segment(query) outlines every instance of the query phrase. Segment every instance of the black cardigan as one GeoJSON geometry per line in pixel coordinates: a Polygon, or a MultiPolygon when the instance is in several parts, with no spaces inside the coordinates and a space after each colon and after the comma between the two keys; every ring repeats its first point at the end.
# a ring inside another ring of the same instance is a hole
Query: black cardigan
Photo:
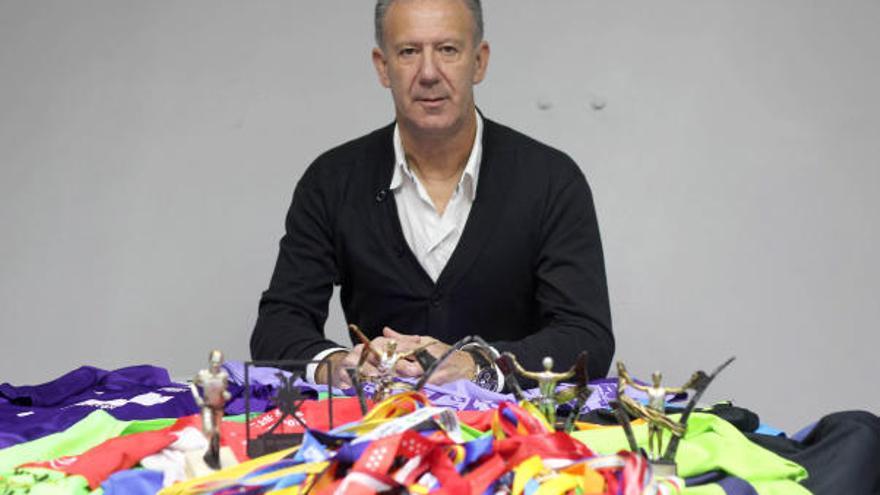
{"type": "Polygon", "coordinates": [[[405,333],[429,335],[450,344],[469,334],[478,334],[502,351],[512,351],[527,370],[541,370],[543,356],[553,356],[558,370],[569,368],[581,350],[589,351],[589,375],[594,378],[607,374],[614,349],[602,248],[590,190],[581,170],[567,155],[504,126],[485,119],[482,159],[476,197],[460,241],[435,284],[423,270],[403,237],[390,184],[394,165],[393,124],[326,152],[310,165],[295,189],[271,284],[261,297],[257,322],[251,338],[251,353],[254,360],[307,359],[337,344],[325,338],[323,329],[334,284],[341,285],[341,301],[347,321],[358,324],[372,339],[385,325],[405,333]]]}

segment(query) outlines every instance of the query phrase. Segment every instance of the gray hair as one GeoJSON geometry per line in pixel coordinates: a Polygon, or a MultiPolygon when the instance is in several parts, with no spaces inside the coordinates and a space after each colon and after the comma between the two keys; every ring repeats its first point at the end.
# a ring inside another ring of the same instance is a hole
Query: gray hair
{"type": "MultiPolygon", "coordinates": [[[[377,46],[382,47],[383,43],[384,23],[384,19],[388,9],[395,0],[376,0],[374,20],[375,30],[375,38],[377,46]]],[[[483,39],[484,27],[481,0],[462,0],[471,12],[475,25],[474,40],[475,44],[479,43],[483,39]]]]}

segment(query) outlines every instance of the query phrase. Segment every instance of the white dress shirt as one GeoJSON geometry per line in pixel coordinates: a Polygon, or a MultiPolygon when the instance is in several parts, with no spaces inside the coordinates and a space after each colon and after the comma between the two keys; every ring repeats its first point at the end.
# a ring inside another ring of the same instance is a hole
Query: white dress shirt
{"type": "MultiPolygon", "coordinates": [[[[420,264],[432,280],[436,282],[459,242],[476,195],[482,152],[483,119],[476,110],[476,129],[474,141],[463,172],[442,215],[438,213],[433,202],[416,174],[408,164],[399,131],[399,126],[395,125],[393,136],[395,163],[389,190],[393,192],[400,223],[406,242],[420,264]]],[[[318,361],[335,352],[348,349],[340,348],[331,348],[317,354],[312,360],[318,361]]],[[[313,383],[317,364],[309,364],[306,368],[306,380],[313,383]]],[[[503,376],[496,366],[499,382],[499,391],[503,386],[503,376]]]]}
{"type": "Polygon", "coordinates": [[[400,136],[398,126],[395,126],[393,139],[395,155],[395,167],[389,188],[394,194],[400,223],[406,241],[418,261],[435,283],[456,247],[466,223],[476,194],[482,151],[482,136],[483,124],[482,119],[477,112],[477,125],[474,143],[462,174],[442,215],[438,213],[433,202],[416,174],[407,163],[400,136]]]}

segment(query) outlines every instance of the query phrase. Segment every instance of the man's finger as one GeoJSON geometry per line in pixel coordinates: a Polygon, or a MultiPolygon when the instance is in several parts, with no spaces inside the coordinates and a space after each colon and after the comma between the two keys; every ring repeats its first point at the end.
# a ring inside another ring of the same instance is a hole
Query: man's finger
{"type": "Polygon", "coordinates": [[[365,363],[360,369],[361,373],[366,376],[375,376],[379,373],[376,367],[369,363],[365,363]]]}
{"type": "Polygon", "coordinates": [[[408,360],[402,360],[397,363],[395,370],[398,375],[404,377],[415,378],[420,376],[424,373],[420,366],[416,363],[412,361],[408,360]]]}
{"type": "Polygon", "coordinates": [[[375,365],[379,363],[381,354],[384,354],[388,344],[391,340],[384,337],[377,337],[370,342],[370,348],[375,352],[368,352],[365,347],[364,351],[368,354],[365,362],[375,365]]]}
{"type": "Polygon", "coordinates": [[[339,388],[349,388],[353,385],[347,371],[348,368],[357,368],[357,364],[364,346],[358,345],[352,349],[340,360],[333,365],[333,375],[331,378],[331,386],[339,388]]]}
{"type": "Polygon", "coordinates": [[[428,349],[433,356],[439,357],[446,353],[452,346],[436,339],[427,337],[423,344],[428,345],[428,349]]]}
{"type": "Polygon", "coordinates": [[[370,349],[376,352],[372,352],[363,344],[359,344],[354,347],[351,354],[357,354],[352,365],[356,367],[363,359],[363,363],[378,363],[379,357],[375,354],[382,351],[378,344],[375,340],[370,343],[370,349]]]}
{"type": "Polygon", "coordinates": [[[338,371],[334,371],[336,383],[333,385],[339,388],[349,388],[353,385],[346,369],[353,369],[365,376],[376,376],[379,372],[371,363],[365,362],[360,367],[358,366],[362,352],[365,352],[363,344],[358,344],[341,362],[338,371]]]}
{"type": "Polygon", "coordinates": [[[350,351],[343,359],[341,362],[341,367],[356,367],[360,359],[363,348],[362,344],[358,344],[355,348],[350,351]]]}
{"type": "Polygon", "coordinates": [[[461,379],[470,380],[473,376],[475,370],[473,361],[466,353],[459,351],[450,356],[431,376],[429,380],[430,384],[439,385],[461,379]]]}
{"type": "Polygon", "coordinates": [[[383,335],[387,337],[393,338],[397,338],[402,337],[405,335],[395,331],[391,328],[387,326],[385,326],[382,331],[383,335]]]}
{"type": "Polygon", "coordinates": [[[410,335],[401,333],[396,331],[391,328],[387,326],[383,328],[383,336],[392,339],[399,341],[417,343],[420,339],[420,337],[416,335],[410,335]]]}
{"type": "Polygon", "coordinates": [[[460,378],[451,376],[449,369],[442,369],[442,368],[435,371],[431,376],[428,381],[429,384],[436,385],[442,385],[460,378]]]}
{"type": "MultiPolygon", "coordinates": [[[[381,336],[374,339],[371,343],[371,347],[378,353],[384,353],[388,347],[389,344],[393,342],[395,345],[395,352],[404,353],[411,351],[419,346],[417,342],[410,338],[396,339],[391,337],[381,336]]],[[[378,358],[372,359],[376,356],[371,356],[371,361],[378,361],[378,358]]]]}
{"type": "Polygon", "coordinates": [[[343,389],[351,388],[352,384],[349,376],[344,368],[339,370],[334,370],[334,376],[333,380],[332,387],[343,389]]]}

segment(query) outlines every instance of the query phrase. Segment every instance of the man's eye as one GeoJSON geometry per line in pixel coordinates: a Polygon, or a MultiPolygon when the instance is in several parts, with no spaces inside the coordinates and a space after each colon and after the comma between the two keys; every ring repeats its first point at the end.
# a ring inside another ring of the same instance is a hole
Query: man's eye
{"type": "Polygon", "coordinates": [[[456,47],[452,46],[441,46],[440,49],[441,53],[445,55],[452,55],[456,53],[458,51],[456,47]]]}
{"type": "Polygon", "coordinates": [[[411,56],[416,54],[416,49],[414,48],[404,48],[400,50],[399,54],[402,56],[411,56]]]}

